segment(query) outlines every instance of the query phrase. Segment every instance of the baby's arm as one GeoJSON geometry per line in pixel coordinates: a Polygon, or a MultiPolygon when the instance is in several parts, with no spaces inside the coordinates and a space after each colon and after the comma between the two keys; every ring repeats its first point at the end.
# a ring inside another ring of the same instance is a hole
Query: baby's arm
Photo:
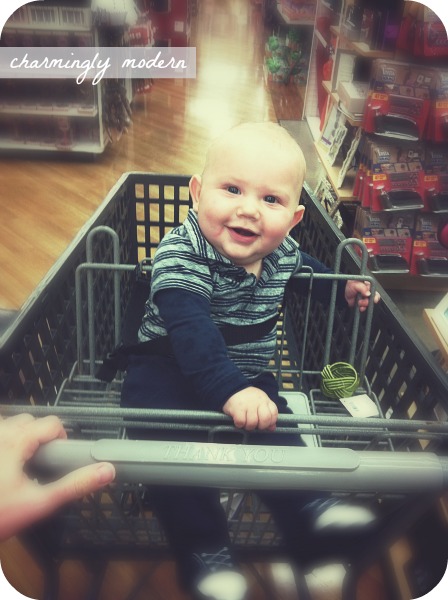
{"type": "Polygon", "coordinates": [[[264,392],[250,385],[249,381],[228,357],[226,346],[222,335],[210,316],[210,306],[208,300],[201,295],[181,289],[168,289],[157,291],[154,298],[168,333],[176,360],[183,374],[192,384],[205,409],[214,410],[221,410],[233,418],[235,425],[247,429],[259,428],[264,429],[275,427],[277,407],[264,392]]]}

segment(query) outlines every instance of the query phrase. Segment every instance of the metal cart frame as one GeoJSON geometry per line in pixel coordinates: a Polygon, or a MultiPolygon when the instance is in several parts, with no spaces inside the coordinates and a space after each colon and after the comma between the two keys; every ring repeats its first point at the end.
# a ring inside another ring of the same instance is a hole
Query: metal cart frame
{"type": "MultiPolygon", "coordinates": [[[[121,382],[119,378],[106,387],[93,377],[97,357],[103,356],[119,342],[121,321],[133,283],[135,264],[152,255],[166,231],[182,221],[189,206],[188,177],[131,173],[124,175],[83,230],[0,340],[0,390],[10,413],[26,407],[36,415],[48,412],[47,404],[62,417],[72,437],[90,444],[100,437],[123,440],[130,418],[146,419],[150,427],[179,427],[187,415],[176,415],[162,411],[127,412],[117,408],[121,382]],[[87,295],[82,292],[84,274],[87,282],[87,295]],[[92,426],[92,417],[99,419],[99,425],[92,426]]],[[[443,453],[448,430],[444,423],[448,408],[448,383],[439,366],[405,324],[386,292],[380,288],[382,302],[362,319],[356,311],[328,311],[306,299],[288,292],[279,325],[279,348],[273,368],[287,397],[308,407],[309,412],[279,418],[285,432],[301,432],[318,447],[340,449],[347,446],[355,452],[376,451],[390,457],[396,451],[408,453],[425,450],[426,456],[443,453]],[[362,375],[363,389],[378,406],[378,419],[358,420],[348,417],[340,405],[323,397],[319,389],[319,373],[323,365],[341,359],[341,355],[357,366],[362,375]]],[[[136,479],[119,483],[72,506],[62,517],[59,535],[55,535],[57,528],[41,524],[26,537],[46,564],[47,580],[46,598],[57,597],[57,563],[67,557],[98,558],[152,556],[158,560],[169,554],[163,536],[148,508],[148,495],[136,479]]],[[[281,543],[265,509],[240,482],[239,489],[226,489],[225,501],[229,523],[236,547],[242,558],[249,561],[281,555],[281,543]]],[[[361,494],[374,502],[389,500],[403,510],[392,510],[370,548],[352,564],[344,598],[354,598],[356,579],[368,563],[381,555],[381,550],[431,505],[445,484],[427,494],[398,493],[394,490],[352,489],[349,485],[335,492],[361,494]]],[[[349,249],[335,250],[343,237],[306,187],[302,199],[306,207],[304,220],[293,232],[304,250],[331,266],[336,252],[337,271],[372,280],[355,253],[349,249]]],[[[188,428],[216,429],[218,436],[233,429],[225,415],[193,413],[188,428]]],[[[298,581],[305,599],[304,579],[298,581]]],[[[310,555],[310,563],[320,557],[310,555]]],[[[337,274],[333,279],[349,277],[337,274]]]]}

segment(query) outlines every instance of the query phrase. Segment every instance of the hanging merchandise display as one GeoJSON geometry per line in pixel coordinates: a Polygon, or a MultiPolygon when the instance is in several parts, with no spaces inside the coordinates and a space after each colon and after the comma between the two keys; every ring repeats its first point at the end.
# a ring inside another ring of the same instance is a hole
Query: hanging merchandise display
{"type": "Polygon", "coordinates": [[[369,268],[376,273],[384,287],[400,285],[412,289],[419,289],[419,278],[424,277],[438,290],[448,276],[448,250],[443,243],[448,212],[448,72],[442,58],[447,55],[448,39],[440,19],[427,7],[419,3],[400,1],[392,4],[384,0],[345,0],[339,14],[321,0],[318,4],[315,38],[316,58],[334,49],[333,68],[322,83],[318,73],[323,72],[325,60],[317,61],[315,89],[307,90],[306,114],[310,124],[319,118],[320,125],[315,144],[324,169],[335,194],[346,232],[362,239],[369,251],[369,268]],[[408,279],[392,277],[398,274],[408,279]]]}

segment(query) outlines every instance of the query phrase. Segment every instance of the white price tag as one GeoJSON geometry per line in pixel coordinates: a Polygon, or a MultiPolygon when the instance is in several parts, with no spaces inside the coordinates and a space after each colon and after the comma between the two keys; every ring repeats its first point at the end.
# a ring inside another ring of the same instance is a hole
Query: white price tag
{"type": "Polygon", "coordinates": [[[341,398],[340,401],[353,417],[368,417],[379,416],[378,410],[375,404],[365,393],[361,395],[345,398],[341,398]]]}

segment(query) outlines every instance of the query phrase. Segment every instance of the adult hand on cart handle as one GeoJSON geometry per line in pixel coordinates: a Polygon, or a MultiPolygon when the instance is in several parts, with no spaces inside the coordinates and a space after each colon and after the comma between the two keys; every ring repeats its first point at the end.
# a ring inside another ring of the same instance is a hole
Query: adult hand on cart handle
{"type": "Polygon", "coordinates": [[[240,391],[232,395],[226,402],[223,407],[223,412],[233,418],[234,424],[237,428],[242,428],[249,431],[257,428],[263,430],[267,430],[271,431],[275,430],[278,414],[278,410],[276,405],[265,392],[258,388],[251,386],[240,391]]]}
{"type": "MultiPolygon", "coordinates": [[[[367,308],[370,300],[371,292],[370,287],[370,282],[365,282],[357,280],[349,280],[346,285],[345,292],[345,298],[350,308],[355,306],[358,293],[360,297],[358,301],[358,305],[360,312],[364,312],[367,308]]],[[[374,304],[378,303],[380,299],[380,294],[375,291],[374,304]]]]}
{"type": "Polygon", "coordinates": [[[65,439],[67,435],[61,422],[56,416],[49,416],[37,419],[29,414],[21,414],[5,419],[0,418],[0,541],[7,539],[34,522],[47,516],[64,504],[96,490],[111,482],[115,476],[115,469],[111,463],[99,463],[78,469],[68,474],[57,481],[42,485],[28,477],[23,468],[41,445],[55,439],[65,439]]]}

